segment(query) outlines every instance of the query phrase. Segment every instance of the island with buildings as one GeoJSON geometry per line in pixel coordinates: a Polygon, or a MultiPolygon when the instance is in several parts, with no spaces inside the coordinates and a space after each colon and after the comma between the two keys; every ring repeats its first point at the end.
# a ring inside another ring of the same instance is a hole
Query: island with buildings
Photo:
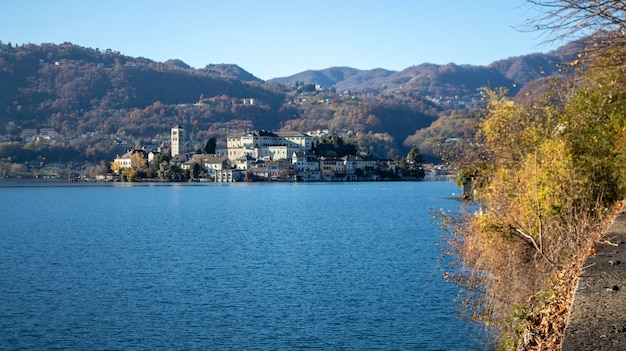
{"type": "Polygon", "coordinates": [[[403,167],[399,168],[396,160],[380,159],[370,155],[358,155],[354,146],[343,147],[342,138],[336,138],[333,144],[320,145],[319,138],[299,132],[274,132],[262,130],[245,131],[228,135],[225,148],[217,148],[214,140],[209,140],[204,150],[188,153],[185,142],[185,130],[176,124],[171,129],[169,142],[164,142],[155,150],[136,148],[128,150],[125,154],[117,156],[110,164],[110,173],[100,176],[100,180],[145,181],[151,179],[165,181],[245,182],[256,181],[371,181],[394,180],[422,180],[427,176],[431,178],[445,176],[441,168],[429,167],[426,171],[421,162],[403,162],[403,167]],[[349,149],[348,155],[339,150],[349,149]]]}

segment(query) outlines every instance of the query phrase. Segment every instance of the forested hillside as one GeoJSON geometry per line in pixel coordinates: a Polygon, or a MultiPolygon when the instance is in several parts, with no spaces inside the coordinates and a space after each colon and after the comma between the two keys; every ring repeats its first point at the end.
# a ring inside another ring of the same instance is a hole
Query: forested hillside
{"type": "MultiPolygon", "coordinates": [[[[276,109],[283,101],[283,95],[262,88],[259,83],[231,78],[230,74],[213,66],[200,70],[191,70],[173,61],[158,63],[142,58],[132,58],[110,50],[103,52],[66,43],[60,45],[44,44],[40,46],[28,45],[13,48],[9,44],[0,46],[0,104],[3,108],[0,117],[1,122],[15,121],[27,127],[47,126],[58,129],[68,135],[90,131],[114,134],[118,128],[125,129],[124,117],[131,117],[132,109],[143,109],[157,102],[167,105],[197,103],[203,96],[210,97],[228,96],[234,98],[255,97],[276,109]],[[118,118],[111,124],[110,117],[118,118]]],[[[129,120],[129,124],[137,124],[129,120]]]]}
{"type": "MultiPolygon", "coordinates": [[[[481,105],[478,89],[485,86],[505,86],[515,91],[534,78],[556,73],[557,62],[566,60],[569,54],[532,55],[499,61],[488,67],[481,67],[450,64],[443,66],[424,64],[398,72],[379,69],[364,71],[346,67],[304,72],[293,77],[264,82],[236,65],[209,65],[201,69],[191,68],[181,60],[173,59],[161,63],[140,57],[130,57],[110,49],[103,51],[71,44],[15,45],[0,43],[0,133],[4,141],[20,141],[21,132],[30,128],[52,128],[67,139],[87,134],[103,139],[118,137],[135,140],[167,134],[172,124],[180,124],[188,131],[190,148],[201,145],[211,136],[222,142],[227,133],[249,129],[313,131],[318,129],[351,135],[362,150],[380,157],[399,156],[424,143],[419,136],[428,134],[420,131],[454,111],[469,111],[481,105]]],[[[439,160],[441,148],[430,147],[425,155],[430,160],[439,160]]],[[[98,161],[79,150],[87,149],[82,144],[71,158],[98,161]]],[[[453,136],[438,134],[438,138],[448,139],[453,136]]]]}
{"type": "Polygon", "coordinates": [[[307,71],[287,77],[272,79],[271,81],[287,85],[299,83],[317,83],[327,86],[333,86],[339,91],[349,90],[353,92],[382,93],[391,93],[400,91],[417,93],[423,96],[429,96],[438,100],[454,100],[468,102],[480,97],[476,89],[488,86],[492,88],[507,87],[513,96],[523,85],[540,78],[557,74],[564,65],[574,60],[583,47],[583,40],[572,42],[546,54],[538,53],[498,60],[487,66],[476,66],[451,63],[443,65],[424,63],[397,72],[383,69],[361,70],[345,67],[335,67],[317,71],[307,71]]]}

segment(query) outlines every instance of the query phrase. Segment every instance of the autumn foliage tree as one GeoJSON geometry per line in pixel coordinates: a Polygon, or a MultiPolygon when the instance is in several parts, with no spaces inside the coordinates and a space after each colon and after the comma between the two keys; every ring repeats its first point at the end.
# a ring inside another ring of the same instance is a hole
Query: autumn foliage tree
{"type": "MultiPolygon", "coordinates": [[[[455,218],[445,218],[451,223],[448,243],[454,269],[446,276],[465,289],[464,302],[465,311],[501,333],[500,343],[503,349],[546,350],[557,348],[567,316],[566,310],[582,260],[598,237],[604,222],[615,204],[624,198],[625,179],[623,166],[626,155],[626,71],[615,65],[615,57],[626,58],[626,46],[617,45],[581,56],[581,61],[571,63],[572,74],[554,83],[549,93],[514,103],[503,91],[485,91],[487,104],[475,142],[477,149],[467,166],[474,178],[475,197],[477,209],[455,218]]],[[[562,4],[587,3],[580,1],[554,1],[562,4]]]]}

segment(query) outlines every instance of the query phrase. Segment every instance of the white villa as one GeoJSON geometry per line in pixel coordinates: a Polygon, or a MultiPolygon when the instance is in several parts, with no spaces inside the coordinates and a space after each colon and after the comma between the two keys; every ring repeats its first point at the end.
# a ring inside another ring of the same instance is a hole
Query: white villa
{"type": "Polygon", "coordinates": [[[246,156],[250,156],[255,159],[274,160],[285,159],[291,161],[293,154],[299,152],[306,152],[312,150],[313,141],[313,137],[297,132],[271,132],[262,130],[258,131],[247,131],[242,134],[232,135],[227,136],[227,148],[225,156],[234,164],[239,159],[246,156]]]}
{"type": "Polygon", "coordinates": [[[132,159],[134,154],[140,154],[142,158],[148,162],[151,162],[154,156],[154,152],[149,152],[149,153],[144,150],[140,149],[129,149],[125,154],[121,155],[117,155],[113,162],[117,167],[115,167],[119,169],[128,168],[132,166],[132,159]]]}

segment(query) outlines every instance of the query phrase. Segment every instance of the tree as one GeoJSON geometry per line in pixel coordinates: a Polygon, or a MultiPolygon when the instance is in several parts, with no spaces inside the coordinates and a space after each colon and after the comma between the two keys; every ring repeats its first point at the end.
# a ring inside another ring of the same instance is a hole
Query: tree
{"type": "Polygon", "coordinates": [[[399,163],[399,167],[404,169],[403,174],[406,177],[413,178],[419,180],[423,180],[425,176],[425,172],[422,166],[423,162],[423,158],[418,148],[416,147],[411,149],[406,158],[402,158],[399,163]]]}
{"type": "Polygon", "coordinates": [[[357,155],[358,151],[357,146],[354,144],[350,144],[341,144],[341,152],[344,156],[347,155],[357,155]]]}
{"type": "Polygon", "coordinates": [[[188,178],[188,174],[187,176],[184,171],[180,166],[176,164],[172,164],[171,166],[170,164],[170,180],[175,181],[182,181],[188,178]]]}
{"type": "Polygon", "coordinates": [[[599,31],[611,31],[623,37],[626,32],[626,18],[624,14],[626,10],[626,3],[622,0],[528,0],[526,1],[542,14],[537,17],[529,19],[527,23],[531,30],[547,31],[551,38],[558,40],[571,38],[573,36],[587,35],[594,34],[599,31]]]}
{"type": "MultiPolygon", "coordinates": [[[[537,11],[541,14],[526,21],[521,27],[528,31],[539,31],[546,35],[549,41],[566,41],[574,38],[591,37],[587,50],[592,53],[603,52],[607,49],[626,46],[626,18],[624,14],[626,10],[626,1],[620,0],[527,0],[533,10],[537,11]]],[[[608,63],[623,70],[626,64],[624,57],[608,63]]]]}
{"type": "Polygon", "coordinates": [[[408,154],[407,159],[408,163],[413,165],[420,166],[423,164],[424,160],[420,152],[419,148],[415,147],[413,148],[412,148],[408,154]]]}
{"type": "Polygon", "coordinates": [[[362,178],[364,174],[364,171],[360,168],[356,168],[354,171],[354,175],[358,176],[357,177],[357,179],[362,178]]]}
{"type": "Polygon", "coordinates": [[[204,149],[205,153],[210,154],[215,154],[216,150],[216,139],[215,137],[211,137],[207,142],[204,149]]]}
{"type": "Polygon", "coordinates": [[[110,172],[111,172],[111,165],[108,161],[104,160],[101,160],[98,169],[97,174],[101,175],[105,175],[110,172]]]}
{"type": "Polygon", "coordinates": [[[135,173],[135,178],[142,178],[147,176],[148,170],[148,166],[147,161],[140,152],[136,152],[131,155],[131,167],[135,173]]]}
{"type": "Polygon", "coordinates": [[[599,226],[610,207],[624,196],[620,175],[626,149],[619,149],[620,134],[626,124],[626,92],[622,73],[609,74],[603,69],[591,69],[579,80],[577,90],[571,94],[562,94],[562,85],[556,85],[556,90],[525,104],[516,103],[508,99],[505,91],[486,91],[487,106],[476,137],[476,145],[482,145],[466,169],[474,176],[475,199],[481,208],[479,215],[468,214],[453,225],[450,247],[458,258],[457,263],[466,268],[447,276],[466,290],[464,305],[471,315],[505,330],[503,342],[514,346],[523,341],[521,331],[532,327],[529,318],[519,318],[520,314],[541,313],[547,300],[540,301],[540,296],[554,296],[550,282],[557,282],[560,273],[569,269],[588,253],[590,237],[599,226]]]}
{"type": "Polygon", "coordinates": [[[151,166],[154,172],[158,172],[160,169],[161,163],[165,161],[169,164],[169,162],[171,158],[172,157],[168,155],[163,153],[157,153],[154,157],[152,161],[152,165],[151,166]]]}
{"type": "Polygon", "coordinates": [[[133,182],[139,180],[137,173],[133,167],[126,167],[121,170],[121,175],[123,180],[129,182],[133,182]]]}
{"type": "Polygon", "coordinates": [[[172,177],[171,174],[171,169],[169,161],[162,160],[159,164],[159,168],[157,173],[160,180],[163,181],[170,181],[172,177]]]}
{"type": "Polygon", "coordinates": [[[190,167],[189,170],[189,178],[194,179],[198,178],[201,170],[201,166],[198,163],[194,162],[193,162],[190,167]]]}
{"type": "Polygon", "coordinates": [[[112,162],[110,165],[110,167],[111,171],[115,173],[115,174],[119,174],[121,169],[121,166],[119,162],[112,162]]]}

